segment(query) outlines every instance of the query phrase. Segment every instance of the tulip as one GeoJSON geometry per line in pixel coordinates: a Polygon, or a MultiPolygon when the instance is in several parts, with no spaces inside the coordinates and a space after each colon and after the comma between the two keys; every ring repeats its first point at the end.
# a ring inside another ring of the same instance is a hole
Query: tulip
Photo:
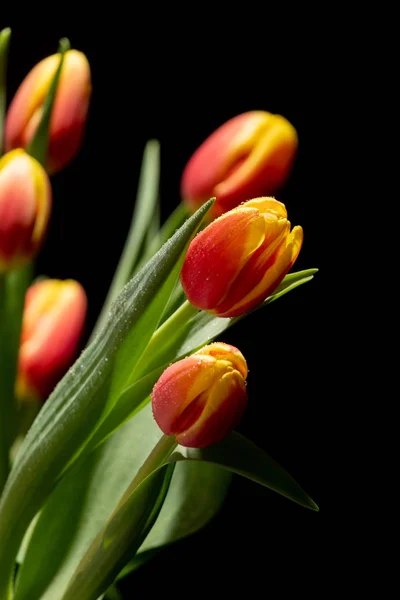
{"type": "Polygon", "coordinates": [[[51,186],[47,175],[41,164],[21,149],[9,152],[0,159],[0,273],[23,265],[31,260],[36,253],[44,237],[50,213],[51,203],[51,186]]]}
{"type": "Polygon", "coordinates": [[[223,343],[214,343],[169,366],[163,373],[153,389],[152,396],[152,406],[154,418],[164,434],[176,436],[176,441],[183,446],[200,448],[215,444],[228,434],[238,423],[247,405],[246,379],[248,371],[245,359],[237,348],[223,343]]]}
{"type": "Polygon", "coordinates": [[[208,311],[217,316],[226,317],[238,316],[254,308],[272,293],[295,262],[303,243],[303,229],[297,225],[291,232],[285,205],[272,198],[265,197],[251,200],[219,217],[194,238],[189,247],[181,272],[181,282],[188,299],[195,307],[208,311]]]}
{"type": "MultiPolygon", "coordinates": [[[[51,173],[61,170],[76,154],[81,144],[88,110],[91,89],[90,66],[84,54],[75,50],[66,52],[54,103],[49,135],[49,145],[46,169],[51,173]]],[[[26,77],[18,89],[8,110],[5,126],[5,145],[7,150],[20,147],[27,148],[35,133],[43,112],[43,105],[58,66],[61,54],[55,54],[39,62],[26,77]]]]}
{"type": "Polygon", "coordinates": [[[298,140],[296,130],[284,117],[261,111],[252,111],[234,117],[216,130],[197,150],[186,165],[181,182],[181,196],[191,210],[195,210],[211,197],[216,197],[216,201],[210,212],[212,217],[216,217],[237,206],[242,202],[256,196],[275,193],[283,184],[288,176],[297,150],[298,140]]]}
{"type": "Polygon", "coordinates": [[[32,398],[44,400],[52,390],[70,365],[76,352],[85,321],[87,306],[87,301],[84,289],[78,282],[71,280],[57,280],[49,279],[38,282],[28,289],[25,301],[19,359],[17,382],[17,397],[23,400],[32,398]]]}

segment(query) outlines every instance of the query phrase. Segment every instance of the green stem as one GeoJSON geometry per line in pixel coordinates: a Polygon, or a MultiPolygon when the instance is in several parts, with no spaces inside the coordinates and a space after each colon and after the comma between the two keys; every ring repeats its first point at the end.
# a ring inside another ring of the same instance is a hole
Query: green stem
{"type": "Polygon", "coordinates": [[[3,143],[4,121],[6,106],[6,83],[7,65],[8,49],[11,32],[10,28],[5,28],[0,33],[0,158],[2,154],[3,143]]]}
{"type": "Polygon", "coordinates": [[[5,275],[0,273],[0,325],[1,329],[0,336],[0,418],[0,495],[8,476],[9,468],[9,400],[7,392],[9,386],[6,380],[7,374],[7,351],[6,353],[7,338],[6,325],[7,325],[6,302],[6,288],[5,275]]]}
{"type": "Polygon", "coordinates": [[[162,435],[162,436],[153,449],[139,470],[124,494],[114,512],[116,512],[131,496],[134,491],[143,481],[163,464],[164,464],[177,446],[176,438],[174,436],[162,435]]]}
{"type": "Polygon", "coordinates": [[[191,318],[197,314],[198,310],[186,300],[154,333],[149,342],[143,355],[137,364],[129,379],[129,384],[144,374],[147,366],[161,349],[165,350],[170,344],[174,343],[177,334],[188,322],[191,318]]]}
{"type": "Polygon", "coordinates": [[[9,454],[16,429],[16,404],[14,394],[17,369],[20,338],[22,322],[25,294],[31,278],[31,267],[29,266],[0,275],[0,388],[1,392],[0,401],[0,494],[3,488],[9,469],[9,454]]]}
{"type": "Polygon", "coordinates": [[[130,484],[105,526],[101,529],[77,568],[61,600],[94,600],[110,586],[124,566],[137,551],[156,519],[164,501],[169,485],[173,470],[173,464],[165,469],[165,464],[177,445],[175,437],[163,435],[150,454],[130,484]]]}
{"type": "Polygon", "coordinates": [[[91,337],[91,341],[103,326],[107,319],[111,304],[131,277],[132,272],[137,262],[143,242],[153,215],[159,191],[160,149],[158,140],[150,140],[147,144],[144,153],[136,201],[128,234],[122,254],[107,296],[91,337]]]}

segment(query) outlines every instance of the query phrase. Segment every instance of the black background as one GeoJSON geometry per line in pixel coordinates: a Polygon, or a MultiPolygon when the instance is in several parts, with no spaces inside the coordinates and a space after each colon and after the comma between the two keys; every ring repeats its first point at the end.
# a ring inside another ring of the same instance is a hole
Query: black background
{"type": "Polygon", "coordinates": [[[322,141],[324,93],[320,81],[324,61],[318,39],[310,40],[308,31],[300,28],[294,40],[280,23],[275,38],[246,24],[245,35],[239,31],[239,18],[234,29],[227,27],[201,30],[186,26],[178,36],[169,22],[153,31],[148,23],[121,26],[104,29],[55,24],[38,32],[12,21],[13,33],[9,64],[9,98],[24,76],[35,63],[56,50],[59,37],[69,36],[72,46],[86,53],[92,67],[93,93],[84,146],[72,164],[53,178],[54,205],[50,233],[38,263],[38,271],[52,277],[77,279],[85,286],[89,299],[88,335],[99,311],[124,242],[135,196],[142,153],[146,140],[154,136],[161,141],[161,194],[163,219],[179,203],[179,175],[194,149],[218,126],[236,114],[257,108],[283,114],[297,128],[300,143],[298,156],[289,182],[277,197],[286,204],[292,224],[301,224],[305,232],[305,243],[295,269],[314,267],[321,269],[313,281],[292,292],[262,312],[251,315],[220,338],[241,348],[251,368],[248,381],[249,407],[239,430],[260,445],[285,467],[320,506],[320,513],[313,513],[249,481],[236,477],[222,511],[203,531],[163,553],[120,585],[128,599],[144,592],[204,595],[246,593],[268,594],[297,592],[318,598],[324,597],[321,580],[325,568],[327,508],[323,490],[326,470],[323,446],[329,416],[321,379],[324,366],[325,326],[322,305],[322,283],[324,279],[321,213],[323,160],[326,149],[322,141]]]}

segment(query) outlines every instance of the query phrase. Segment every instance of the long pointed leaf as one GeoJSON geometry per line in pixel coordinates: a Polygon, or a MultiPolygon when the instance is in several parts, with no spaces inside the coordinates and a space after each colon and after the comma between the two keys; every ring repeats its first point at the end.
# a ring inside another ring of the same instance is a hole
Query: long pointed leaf
{"type": "Polygon", "coordinates": [[[189,460],[210,462],[254,481],[266,487],[311,510],[319,510],[316,504],[302,489],[298,484],[278,463],[268,456],[266,452],[259,448],[252,442],[236,432],[232,432],[218,444],[202,449],[187,448],[179,447],[175,453],[170,457],[169,461],[189,460]]]}
{"type": "Polygon", "coordinates": [[[101,329],[107,318],[107,313],[113,301],[130,278],[133,270],[138,260],[141,249],[156,210],[159,191],[160,149],[158,140],[151,140],[147,142],[144,152],[137,195],[133,212],[131,224],[122,254],[102,310],[93,332],[92,337],[101,329]]]}
{"type": "Polygon", "coordinates": [[[107,410],[107,396],[113,364],[119,348],[131,329],[150,305],[157,291],[167,278],[212,203],[208,201],[190,218],[131,281],[121,292],[110,311],[108,323],[58,385],[44,406],[27,435],[8,480],[0,505],[0,598],[8,593],[9,581],[13,570],[15,557],[27,526],[55,485],[61,472],[77,453],[107,410]]]}
{"type": "Polygon", "coordinates": [[[4,28],[0,33],[0,158],[2,154],[3,144],[4,121],[6,105],[6,85],[7,65],[8,49],[11,33],[11,28],[4,28]]]}
{"type": "Polygon", "coordinates": [[[69,50],[70,46],[69,40],[67,38],[63,38],[59,44],[60,61],[50,86],[44,102],[42,116],[36,131],[27,149],[30,154],[45,167],[49,140],[49,134],[52,112],[57,90],[59,80],[64,60],[65,53],[69,50]]]}

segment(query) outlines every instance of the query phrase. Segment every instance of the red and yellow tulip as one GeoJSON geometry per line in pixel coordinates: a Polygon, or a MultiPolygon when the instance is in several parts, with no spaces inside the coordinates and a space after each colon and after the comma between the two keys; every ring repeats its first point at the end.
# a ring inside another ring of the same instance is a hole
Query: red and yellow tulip
{"type": "Polygon", "coordinates": [[[296,260],[303,242],[303,229],[297,225],[291,232],[285,205],[272,198],[264,197],[251,200],[219,217],[194,238],[189,247],[181,272],[181,283],[189,301],[197,308],[206,310],[220,317],[234,317],[248,312],[268,297],[279,284],[296,260]]]}
{"type": "Polygon", "coordinates": [[[31,260],[37,251],[44,237],[51,209],[51,186],[47,175],[40,163],[30,156],[22,148],[8,153],[0,159],[0,273],[23,265],[31,260]]]}
{"type": "Polygon", "coordinates": [[[154,417],[161,430],[166,434],[175,436],[178,443],[184,446],[201,448],[217,443],[237,425],[247,405],[246,379],[248,372],[246,361],[240,351],[235,347],[222,343],[213,343],[168,367],[155,385],[152,394],[152,405],[154,417]]]}
{"type": "Polygon", "coordinates": [[[85,321],[87,306],[87,299],[84,289],[78,282],[71,280],[57,280],[49,279],[38,282],[29,288],[26,296],[24,309],[17,382],[17,396],[21,399],[37,398],[43,400],[47,397],[70,365],[76,352],[85,321]]]}
{"type": "MultiPolygon", "coordinates": [[[[50,125],[48,154],[46,168],[51,174],[64,168],[75,155],[80,147],[83,136],[88,110],[91,91],[91,80],[89,64],[84,54],[75,50],[69,50],[65,55],[57,91],[50,125]]],[[[42,115],[44,102],[60,60],[60,54],[55,54],[39,62],[29,73],[19,87],[8,110],[5,126],[5,144],[7,150],[21,147],[26,149],[36,130],[42,115]]]]}
{"type": "Polygon", "coordinates": [[[216,201],[210,212],[213,217],[217,217],[252,197],[274,193],[283,185],[289,174],[297,150],[298,142],[296,130],[284,117],[261,111],[252,111],[234,117],[216,130],[196,151],[187,164],[182,176],[181,187],[181,194],[184,201],[193,211],[211,197],[216,197],[216,201]]]}

